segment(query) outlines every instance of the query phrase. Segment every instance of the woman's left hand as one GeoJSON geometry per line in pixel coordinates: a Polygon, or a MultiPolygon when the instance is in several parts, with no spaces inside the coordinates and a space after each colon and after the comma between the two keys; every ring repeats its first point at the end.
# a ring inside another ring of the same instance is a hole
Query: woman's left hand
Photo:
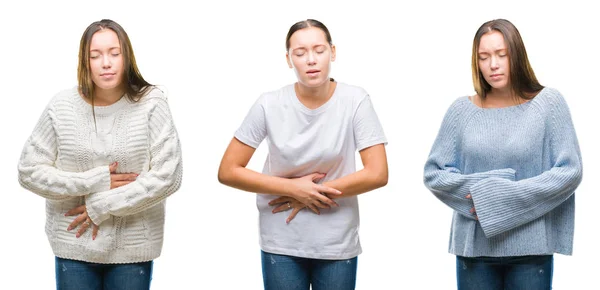
{"type": "Polygon", "coordinates": [[[67,229],[69,231],[75,228],[81,224],[80,228],[77,232],[76,237],[78,238],[87,230],[90,225],[92,225],[93,229],[92,235],[92,239],[95,240],[99,229],[99,226],[93,223],[89,217],[87,211],[85,204],[80,206],[79,206],[68,211],[64,216],[71,216],[78,215],[78,217],[71,223],[67,229]]]}
{"type": "MultiPolygon", "coordinates": [[[[475,219],[478,220],[478,215],[477,217],[476,211],[474,205],[473,206],[470,210],[470,213],[474,215],[475,219]]],[[[470,194],[466,195],[467,200],[468,199],[471,199],[472,201],[472,197],[471,194],[470,194]]]]}
{"type": "MultiPolygon", "coordinates": [[[[269,202],[269,206],[276,206],[271,213],[277,213],[285,211],[292,209],[292,213],[288,217],[285,222],[289,224],[293,220],[298,212],[308,206],[293,198],[289,197],[279,197],[269,202]]],[[[310,208],[317,214],[320,214],[319,209],[314,206],[310,208]]]]}

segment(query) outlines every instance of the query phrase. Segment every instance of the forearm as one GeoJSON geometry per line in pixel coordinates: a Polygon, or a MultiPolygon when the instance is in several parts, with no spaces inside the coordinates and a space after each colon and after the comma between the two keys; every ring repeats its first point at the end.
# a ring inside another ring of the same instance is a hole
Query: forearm
{"type": "Polygon", "coordinates": [[[263,174],[241,166],[228,169],[220,169],[218,176],[219,182],[225,185],[233,187],[242,190],[255,193],[270,194],[284,196],[291,196],[289,186],[289,179],[263,174]]]}
{"type": "Polygon", "coordinates": [[[109,189],[110,185],[110,175],[107,167],[103,166],[94,168],[84,172],[68,172],[59,170],[51,166],[39,165],[35,166],[31,166],[21,163],[19,166],[19,184],[28,190],[48,199],[55,200],[66,199],[79,196],[84,196],[91,193],[109,189]]]}
{"type": "Polygon", "coordinates": [[[337,189],[343,193],[340,195],[328,195],[329,198],[341,198],[354,196],[385,186],[388,181],[388,174],[386,169],[383,173],[382,171],[370,170],[366,168],[340,178],[324,182],[323,185],[337,189]]]}

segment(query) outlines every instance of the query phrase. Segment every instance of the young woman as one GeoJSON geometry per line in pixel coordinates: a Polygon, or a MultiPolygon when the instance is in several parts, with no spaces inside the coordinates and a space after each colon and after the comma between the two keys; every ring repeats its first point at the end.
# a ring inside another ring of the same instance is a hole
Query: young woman
{"type": "Polygon", "coordinates": [[[473,44],[472,69],[476,95],[457,99],[449,108],[425,166],[424,182],[437,198],[454,209],[449,251],[457,256],[456,266],[458,289],[551,289],[553,268],[553,253],[570,255],[572,251],[574,216],[574,191],[581,181],[582,169],[580,150],[568,107],[562,95],[556,90],[539,84],[529,63],[524,45],[516,27],[507,20],[499,19],[484,23],[476,33],[473,44]]]}
{"type": "Polygon", "coordinates": [[[84,32],[80,43],[78,73],[78,86],[58,93],[49,103],[24,147],[18,167],[19,181],[23,187],[47,199],[46,212],[46,233],[56,258],[56,289],[149,289],[153,260],[160,255],[162,245],[165,208],[165,198],[180,188],[182,173],[181,150],[166,98],[161,91],[145,81],[138,70],[129,38],[121,26],[112,20],[101,20],[90,25],[84,32]]]}
{"type": "Polygon", "coordinates": [[[235,134],[223,157],[219,171],[219,179],[221,183],[243,190],[257,193],[257,203],[260,214],[260,239],[264,285],[265,289],[309,289],[311,284],[313,289],[355,289],[357,255],[361,253],[358,231],[359,220],[357,195],[384,186],[388,177],[385,149],[386,139],[368,94],[361,88],[337,82],[329,77],[330,67],[336,56],[329,31],[321,22],[311,19],[294,24],[289,30],[286,40],[286,60],[297,75],[297,83],[263,94],[256,102],[235,134]],[[255,150],[266,137],[270,149],[262,174],[246,168],[255,150]],[[355,153],[358,149],[365,169],[355,171],[355,153]],[[286,221],[280,212],[291,211],[286,221]]]}

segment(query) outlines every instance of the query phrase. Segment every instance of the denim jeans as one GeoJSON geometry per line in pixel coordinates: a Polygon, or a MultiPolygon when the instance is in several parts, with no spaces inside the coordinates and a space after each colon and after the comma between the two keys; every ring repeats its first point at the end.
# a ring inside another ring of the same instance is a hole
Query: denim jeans
{"type": "Polygon", "coordinates": [[[152,276],[153,261],[127,264],[99,264],[60,258],[56,257],[55,267],[56,271],[56,284],[57,290],[136,290],[149,289],[152,276]]]}
{"type": "Polygon", "coordinates": [[[539,256],[490,257],[480,257],[470,258],[458,256],[456,261],[457,281],[458,290],[482,289],[491,290],[551,290],[553,270],[553,255],[541,255],[539,256]]]}
{"type": "Polygon", "coordinates": [[[265,290],[308,290],[312,283],[312,290],[350,290],[355,289],[357,266],[357,257],[344,260],[328,260],[304,258],[283,255],[273,254],[261,251],[262,268],[264,287],[265,290]]]}

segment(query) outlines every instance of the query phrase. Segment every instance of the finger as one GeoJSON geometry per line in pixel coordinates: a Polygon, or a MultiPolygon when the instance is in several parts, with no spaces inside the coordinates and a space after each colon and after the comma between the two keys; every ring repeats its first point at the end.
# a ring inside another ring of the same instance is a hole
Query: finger
{"type": "Polygon", "coordinates": [[[297,214],[301,209],[302,208],[294,208],[292,212],[288,217],[286,220],[286,224],[288,224],[294,219],[297,214]]]}
{"type": "Polygon", "coordinates": [[[320,215],[320,210],[319,212],[318,208],[313,205],[308,205],[308,209],[309,208],[318,215],[320,215]]]}
{"type": "Polygon", "coordinates": [[[475,219],[478,220],[478,216],[476,215],[475,214],[475,219]]]}
{"type": "Polygon", "coordinates": [[[84,221],[77,232],[76,237],[78,238],[86,231],[90,224],[89,220],[86,219],[87,223],[85,222],[84,221]]]}
{"type": "Polygon", "coordinates": [[[305,206],[314,206],[316,208],[321,208],[325,209],[330,208],[332,207],[323,202],[321,202],[317,200],[318,201],[313,201],[313,203],[305,206]]]}
{"type": "Polygon", "coordinates": [[[93,227],[92,238],[94,241],[97,236],[98,230],[99,230],[99,226],[98,226],[94,224],[93,223],[93,227]]]}
{"type": "Polygon", "coordinates": [[[282,203],[289,202],[291,201],[289,197],[281,197],[274,199],[269,202],[268,205],[272,206],[278,204],[282,203]]]}
{"type": "MultiPolygon", "coordinates": [[[[318,203],[320,204],[327,205],[325,206],[329,208],[332,207],[339,206],[338,204],[326,196],[324,195],[319,194],[317,197],[318,199],[318,203]]],[[[323,206],[322,208],[324,208],[323,206]]]]}
{"type": "Polygon", "coordinates": [[[314,182],[319,179],[323,178],[326,175],[322,173],[312,173],[314,174],[307,175],[307,179],[308,178],[312,181],[314,182]]]}
{"type": "Polygon", "coordinates": [[[118,162],[113,162],[113,163],[109,165],[109,169],[110,173],[112,173],[116,172],[117,166],[118,166],[118,162]]]}
{"type": "Polygon", "coordinates": [[[467,194],[466,197],[467,199],[471,199],[472,198],[471,194],[467,194]]]}
{"type": "Polygon", "coordinates": [[[272,213],[276,213],[289,210],[291,207],[289,203],[285,203],[281,205],[272,210],[272,213]]]}
{"type": "Polygon", "coordinates": [[[328,194],[341,195],[342,193],[342,192],[336,189],[329,187],[321,185],[318,185],[316,188],[316,190],[322,193],[328,194]]]}
{"type": "Polygon", "coordinates": [[[85,205],[81,205],[81,206],[76,207],[70,210],[66,213],[65,212],[65,216],[71,216],[85,212],[85,205]]]}
{"type": "MultiPolygon", "coordinates": [[[[331,208],[332,207],[331,205],[324,202],[320,200],[318,201],[327,207],[327,208],[331,208]]],[[[334,205],[335,206],[339,207],[339,205],[334,201],[330,199],[331,201],[334,205]]]]}
{"type": "Polygon", "coordinates": [[[470,211],[471,214],[474,214],[475,212],[475,208],[471,208],[470,211]]]}
{"type": "Polygon", "coordinates": [[[326,173],[320,173],[319,172],[320,176],[316,176],[318,177],[312,179],[313,182],[316,183],[320,182],[322,179],[326,177],[326,173]]]}
{"type": "Polygon", "coordinates": [[[81,214],[76,218],[72,222],[67,229],[67,231],[69,231],[75,228],[81,223],[87,219],[87,215],[85,214],[81,214]]]}

